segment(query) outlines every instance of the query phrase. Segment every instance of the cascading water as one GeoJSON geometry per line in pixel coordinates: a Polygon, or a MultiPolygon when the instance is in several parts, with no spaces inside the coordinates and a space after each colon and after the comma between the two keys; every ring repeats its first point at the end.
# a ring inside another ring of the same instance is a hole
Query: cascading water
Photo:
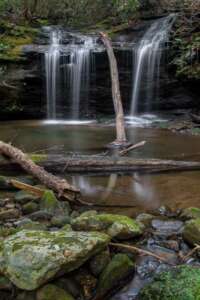
{"type": "Polygon", "coordinates": [[[162,54],[162,50],[168,40],[168,35],[173,23],[175,16],[171,14],[170,16],[157,20],[150,27],[142,38],[137,47],[134,51],[134,59],[135,63],[134,65],[133,86],[131,106],[130,114],[133,116],[137,113],[141,89],[141,85],[144,81],[146,85],[145,90],[145,101],[149,104],[156,95],[156,91],[158,90],[159,86],[160,65],[161,61],[162,54]]]}
{"type": "Polygon", "coordinates": [[[52,30],[50,40],[51,38],[51,44],[48,50],[49,51],[45,53],[45,61],[46,83],[47,105],[47,118],[50,119],[56,119],[56,106],[57,92],[57,88],[59,84],[59,78],[60,56],[60,49],[61,33],[58,29],[57,31],[53,31],[52,30]]]}
{"type": "Polygon", "coordinates": [[[47,118],[50,120],[55,120],[61,117],[65,118],[67,114],[71,120],[79,120],[80,116],[80,102],[83,97],[84,103],[85,111],[88,104],[88,97],[90,82],[90,77],[92,62],[92,49],[94,49],[96,42],[96,38],[76,34],[72,35],[70,42],[66,45],[60,43],[64,38],[64,32],[55,29],[50,34],[50,39],[51,43],[45,55],[46,88],[47,100],[47,118]],[[62,111],[57,109],[61,102],[62,103],[66,103],[70,102],[68,110],[65,114],[64,111],[64,105],[62,111]],[[59,105],[58,104],[58,98],[59,100],[59,105]]]}
{"type": "Polygon", "coordinates": [[[85,103],[88,103],[88,95],[90,83],[91,61],[91,51],[94,47],[94,41],[92,37],[85,37],[82,45],[75,45],[75,44],[71,46],[71,50],[69,68],[69,73],[70,87],[72,103],[72,114],[71,112],[72,119],[77,120],[79,119],[80,110],[81,90],[83,90],[85,103]]]}

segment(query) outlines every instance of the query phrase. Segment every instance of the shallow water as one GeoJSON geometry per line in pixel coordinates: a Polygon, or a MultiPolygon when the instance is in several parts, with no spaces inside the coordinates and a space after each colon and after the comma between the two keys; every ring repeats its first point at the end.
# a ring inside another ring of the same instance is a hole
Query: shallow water
{"type": "MultiPolygon", "coordinates": [[[[200,186],[200,172],[197,171],[193,172],[176,172],[161,174],[142,175],[137,173],[125,175],[121,174],[112,174],[108,176],[91,176],[87,175],[83,176],[73,176],[70,180],[80,188],[85,200],[103,205],[120,206],[120,207],[100,208],[109,211],[113,211],[130,215],[134,215],[142,211],[150,211],[158,208],[162,205],[166,205],[175,210],[176,209],[191,206],[200,206],[199,202],[200,186]]],[[[31,121],[8,122],[0,123],[0,139],[7,142],[11,142],[26,152],[45,152],[58,153],[75,152],[87,154],[94,154],[106,151],[105,145],[114,140],[115,136],[115,130],[113,126],[106,126],[95,124],[85,125],[47,124],[41,122],[31,121]]],[[[136,143],[142,140],[146,140],[147,144],[143,147],[129,154],[135,157],[194,160],[200,160],[200,138],[196,136],[188,136],[173,133],[167,130],[128,127],[128,138],[132,143],[136,143]]]]}

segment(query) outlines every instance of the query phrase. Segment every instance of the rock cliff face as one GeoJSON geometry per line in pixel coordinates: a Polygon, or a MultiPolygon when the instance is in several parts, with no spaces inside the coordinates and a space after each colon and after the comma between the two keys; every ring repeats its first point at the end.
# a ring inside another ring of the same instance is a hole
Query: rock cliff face
{"type": "MultiPolygon", "coordinates": [[[[38,45],[35,45],[33,51],[25,53],[26,61],[22,64],[17,64],[11,63],[3,65],[0,70],[0,120],[9,119],[15,119],[46,118],[46,102],[45,71],[44,64],[44,55],[38,49],[38,45]]],[[[106,52],[96,52],[94,56],[95,58],[95,66],[90,75],[90,81],[89,100],[83,99],[80,104],[80,110],[82,117],[89,117],[108,116],[114,113],[111,94],[111,87],[109,67],[106,52]]],[[[177,109],[185,109],[194,107],[197,98],[190,82],[187,86],[176,79],[174,70],[169,67],[169,51],[163,55],[163,61],[160,76],[160,87],[158,95],[156,99],[152,99],[151,105],[149,107],[150,111],[161,111],[177,109]]],[[[151,21],[142,21],[139,25],[122,33],[114,38],[116,49],[116,54],[119,66],[121,88],[125,112],[129,114],[133,84],[133,52],[130,47],[126,48],[124,45],[131,42],[136,43],[143,34],[151,21]]],[[[68,118],[72,105],[72,100],[67,95],[58,102],[58,110],[61,118],[68,118]]],[[[145,111],[147,106],[144,93],[147,85],[143,81],[141,96],[142,101],[139,102],[139,111],[145,111]]],[[[47,41],[45,36],[41,36],[37,42],[44,45],[47,41]]],[[[65,44],[69,42],[66,37],[65,44]]]]}

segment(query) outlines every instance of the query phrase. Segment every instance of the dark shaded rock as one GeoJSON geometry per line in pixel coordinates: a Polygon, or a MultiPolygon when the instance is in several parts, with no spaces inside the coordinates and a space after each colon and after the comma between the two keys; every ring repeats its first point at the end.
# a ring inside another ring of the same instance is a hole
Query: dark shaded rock
{"type": "Polygon", "coordinates": [[[114,288],[119,287],[120,282],[128,276],[134,271],[134,264],[127,255],[123,254],[116,254],[111,261],[107,266],[101,275],[99,279],[97,290],[97,295],[95,299],[105,299],[104,297],[110,293],[114,288]]]}
{"type": "Polygon", "coordinates": [[[93,275],[94,274],[96,276],[100,275],[101,273],[110,262],[111,259],[110,254],[108,250],[107,250],[93,257],[90,261],[90,269],[93,275]]]}
{"type": "Polygon", "coordinates": [[[30,214],[37,211],[39,207],[37,203],[33,202],[29,202],[25,204],[22,206],[22,212],[25,214],[30,214]]]}
{"type": "Polygon", "coordinates": [[[63,300],[75,300],[72,295],[71,295],[63,289],[60,288],[55,285],[51,284],[47,284],[49,285],[46,285],[37,291],[37,293],[36,300],[56,300],[54,299],[63,300]]]}
{"type": "Polygon", "coordinates": [[[20,191],[16,193],[15,196],[15,201],[18,203],[22,204],[22,205],[32,201],[38,200],[40,198],[36,196],[31,194],[24,191],[20,191]]]}

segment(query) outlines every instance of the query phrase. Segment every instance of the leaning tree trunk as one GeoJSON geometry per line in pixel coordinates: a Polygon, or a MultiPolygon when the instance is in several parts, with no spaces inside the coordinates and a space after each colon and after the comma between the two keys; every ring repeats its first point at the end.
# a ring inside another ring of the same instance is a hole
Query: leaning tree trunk
{"type": "Polygon", "coordinates": [[[106,48],[109,60],[111,74],[112,88],[112,94],[114,105],[116,117],[116,133],[117,137],[115,143],[114,141],[113,145],[118,145],[120,146],[127,145],[127,140],[126,136],[125,127],[124,115],[121,96],[120,90],[119,77],[118,68],[116,58],[109,38],[106,33],[101,32],[100,34],[103,42],[106,48]]]}
{"type": "Polygon", "coordinates": [[[69,200],[73,201],[75,200],[76,201],[78,194],[79,196],[80,191],[73,186],[68,183],[65,179],[57,177],[45,171],[43,167],[39,166],[33,162],[30,158],[17,148],[16,148],[9,144],[0,141],[0,154],[7,157],[13,161],[14,162],[18,164],[28,173],[32,175],[36,178],[42,183],[46,186],[58,193],[58,194],[61,198],[63,196],[69,200]]]}

